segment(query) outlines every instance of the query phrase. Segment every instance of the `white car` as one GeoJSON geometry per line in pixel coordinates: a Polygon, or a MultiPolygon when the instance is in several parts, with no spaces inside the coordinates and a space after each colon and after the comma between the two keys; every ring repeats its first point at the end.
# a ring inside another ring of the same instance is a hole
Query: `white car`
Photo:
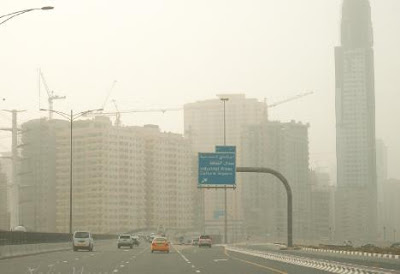
{"type": "Polygon", "coordinates": [[[75,232],[74,232],[72,241],[73,247],[73,251],[76,251],[80,249],[85,249],[89,251],[93,251],[94,242],[91,233],[87,231],[77,231],[75,232]]]}
{"type": "Polygon", "coordinates": [[[134,241],[131,235],[127,234],[120,234],[118,238],[118,244],[117,242],[118,248],[119,248],[123,246],[129,246],[132,250],[134,243],[134,241]]]}

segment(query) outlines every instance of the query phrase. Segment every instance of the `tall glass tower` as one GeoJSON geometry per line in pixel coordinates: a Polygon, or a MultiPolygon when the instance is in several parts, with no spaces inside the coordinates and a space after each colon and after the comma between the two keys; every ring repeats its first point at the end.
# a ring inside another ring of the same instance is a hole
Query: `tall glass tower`
{"type": "Polygon", "coordinates": [[[337,168],[336,219],[335,234],[338,240],[349,240],[353,242],[369,242],[376,239],[377,223],[377,195],[376,172],[375,139],[375,110],[374,77],[373,35],[369,0],[344,0],[342,9],[341,36],[341,46],[335,48],[336,80],[336,134],[337,168]]]}

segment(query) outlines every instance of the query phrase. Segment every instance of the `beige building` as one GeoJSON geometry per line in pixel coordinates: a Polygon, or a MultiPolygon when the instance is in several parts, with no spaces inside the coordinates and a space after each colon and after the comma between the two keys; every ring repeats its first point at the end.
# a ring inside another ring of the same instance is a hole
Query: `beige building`
{"type": "MultiPolygon", "coordinates": [[[[145,141],[135,128],[113,127],[110,120],[105,117],[97,117],[93,120],[79,121],[74,122],[73,129],[73,230],[85,229],[98,233],[107,233],[124,232],[145,227],[145,141]]],[[[70,129],[57,131],[56,175],[57,187],[57,230],[61,232],[67,232],[69,227],[70,151],[70,129]]]]}
{"type": "Polygon", "coordinates": [[[146,173],[145,177],[146,185],[145,191],[146,195],[146,228],[153,228],[163,227],[169,229],[192,229],[194,220],[194,196],[196,189],[196,179],[194,175],[193,163],[194,159],[191,149],[189,141],[178,134],[170,133],[162,133],[158,126],[151,125],[147,125],[141,130],[145,141],[145,153],[146,173]]]}
{"type": "MultiPolygon", "coordinates": [[[[132,127],[113,126],[107,117],[96,117],[92,120],[78,121],[73,123],[73,230],[85,229],[98,233],[111,233],[131,231],[137,229],[155,229],[161,226],[167,229],[184,228],[193,228],[193,192],[197,189],[193,175],[193,160],[188,141],[178,134],[160,132],[158,126],[132,127]]],[[[56,163],[57,185],[57,231],[67,232],[69,227],[70,147],[70,129],[57,131],[57,152],[56,163]]]]}
{"type": "MultiPolygon", "coordinates": [[[[241,136],[243,127],[248,125],[257,124],[268,117],[265,104],[253,98],[246,98],[244,94],[221,94],[218,98],[186,104],[184,107],[184,125],[185,135],[190,139],[196,158],[198,152],[215,152],[215,145],[223,145],[224,141],[224,104],[219,98],[228,98],[225,104],[226,130],[226,145],[235,145],[237,148],[237,161],[240,162],[240,157],[241,136]]],[[[202,209],[197,216],[204,220],[203,225],[203,229],[206,233],[223,235],[224,229],[224,190],[206,189],[198,190],[198,197],[203,203],[197,206],[202,209]]],[[[243,221],[241,197],[242,186],[238,179],[236,190],[228,189],[228,239],[231,241],[243,234],[242,225],[243,221]]]]}

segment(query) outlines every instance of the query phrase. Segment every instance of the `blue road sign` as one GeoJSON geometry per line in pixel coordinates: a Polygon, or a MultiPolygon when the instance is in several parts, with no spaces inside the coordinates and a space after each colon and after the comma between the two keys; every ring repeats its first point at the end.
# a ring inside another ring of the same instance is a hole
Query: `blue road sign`
{"type": "Polygon", "coordinates": [[[235,187],[236,167],[236,153],[199,153],[198,160],[199,165],[198,168],[198,187],[235,187]]]}
{"type": "Polygon", "coordinates": [[[215,152],[220,153],[236,153],[236,146],[216,146],[215,151],[215,152]]]}

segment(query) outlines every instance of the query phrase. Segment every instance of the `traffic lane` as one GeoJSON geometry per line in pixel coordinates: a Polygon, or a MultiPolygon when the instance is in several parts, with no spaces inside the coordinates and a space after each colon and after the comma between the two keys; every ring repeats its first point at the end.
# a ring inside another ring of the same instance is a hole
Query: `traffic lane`
{"type": "Polygon", "coordinates": [[[207,273],[211,274],[216,273],[231,273],[235,274],[248,273],[272,273],[276,274],[291,273],[308,273],[313,274],[322,273],[326,273],[326,272],[318,270],[272,261],[266,259],[248,255],[241,254],[236,252],[227,251],[222,247],[203,248],[195,247],[186,248],[181,251],[182,255],[188,259],[191,263],[203,273],[207,273]]]}
{"type": "Polygon", "coordinates": [[[262,251],[275,252],[283,254],[288,254],[316,259],[322,259],[336,262],[353,264],[371,267],[381,268],[389,270],[393,270],[400,271],[400,259],[392,259],[372,257],[352,255],[348,255],[333,253],[328,253],[316,252],[300,250],[277,250],[269,245],[264,246],[262,245],[246,245],[245,247],[250,249],[262,251]]]}
{"type": "Polygon", "coordinates": [[[201,273],[198,269],[189,264],[182,258],[173,245],[171,245],[169,253],[165,252],[161,252],[155,251],[153,254],[150,249],[150,243],[135,259],[133,262],[126,266],[118,269],[118,274],[129,274],[133,273],[150,274],[180,274],[201,273]]]}
{"type": "Polygon", "coordinates": [[[69,273],[112,273],[116,266],[119,266],[122,261],[128,261],[135,254],[140,252],[144,248],[124,249],[117,250],[116,241],[110,241],[106,243],[95,243],[95,249],[93,252],[83,251],[79,251],[75,252],[71,250],[54,252],[50,253],[33,255],[23,257],[19,257],[0,260],[0,273],[9,274],[17,274],[30,273],[34,274],[39,273],[69,273]]]}
{"type": "MultiPolygon", "coordinates": [[[[54,269],[54,273],[68,274],[75,273],[83,274],[116,273],[122,268],[134,262],[137,256],[138,256],[148,249],[141,247],[131,249],[129,248],[124,248],[118,249],[116,243],[112,244],[103,249],[99,249],[88,257],[84,257],[83,259],[79,259],[74,261],[69,261],[64,264],[58,264],[54,269]]],[[[86,252],[84,251],[82,252],[73,252],[75,253],[82,254],[86,252]]]]}

